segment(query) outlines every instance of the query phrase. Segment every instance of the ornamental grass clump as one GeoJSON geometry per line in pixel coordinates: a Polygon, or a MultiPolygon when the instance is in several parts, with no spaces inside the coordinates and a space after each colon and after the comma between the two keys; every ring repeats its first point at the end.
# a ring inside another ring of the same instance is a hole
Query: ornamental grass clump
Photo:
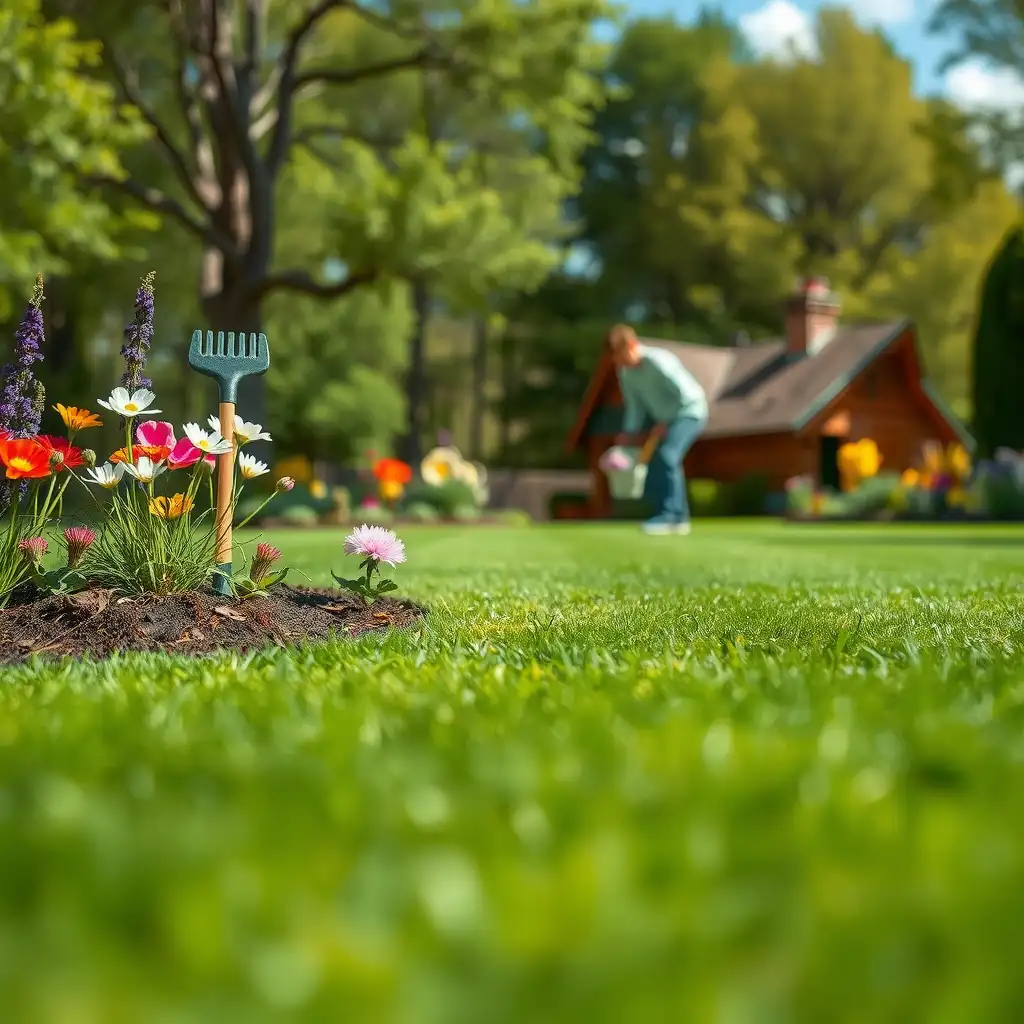
{"type": "MultiPolygon", "coordinates": [[[[16,360],[7,368],[0,412],[0,456],[9,514],[0,542],[0,609],[20,585],[31,581],[41,593],[101,587],[126,595],[183,593],[202,588],[213,574],[216,539],[213,474],[217,457],[231,453],[232,517],[246,483],[268,473],[268,466],[241,450],[249,443],[271,438],[262,426],[237,417],[232,438],[224,439],[218,431],[187,422],[178,435],[172,423],[154,418],[161,414],[150,380],[143,375],[153,332],[154,274],[146,275],[137,293],[134,319],[125,332],[125,370],[120,383],[97,405],[119,418],[124,443],[100,463],[95,452],[75,445],[79,432],[103,425],[99,413],[60,403],[52,406],[65,426],[65,437],[39,433],[41,390],[31,373],[32,363],[41,357],[43,333],[41,277],[17,335],[16,360]],[[96,528],[72,525],[62,531],[65,564],[46,572],[43,563],[51,548],[46,535],[62,536],[58,523],[65,489],[74,480],[91,495],[98,514],[96,528]]],[[[253,565],[262,568],[234,581],[237,596],[264,593],[284,576],[284,570],[270,571],[269,552],[258,550],[253,565]]],[[[260,507],[238,525],[243,526],[291,482],[282,478],[260,507]]]]}

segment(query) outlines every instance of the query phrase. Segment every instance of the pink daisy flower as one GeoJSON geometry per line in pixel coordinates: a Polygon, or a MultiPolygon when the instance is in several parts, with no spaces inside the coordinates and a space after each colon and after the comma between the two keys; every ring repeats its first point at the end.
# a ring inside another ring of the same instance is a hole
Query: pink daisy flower
{"type": "Polygon", "coordinates": [[[352,531],[344,541],[344,553],[348,555],[361,555],[393,566],[406,560],[404,544],[392,531],[380,526],[363,524],[352,531]]]}

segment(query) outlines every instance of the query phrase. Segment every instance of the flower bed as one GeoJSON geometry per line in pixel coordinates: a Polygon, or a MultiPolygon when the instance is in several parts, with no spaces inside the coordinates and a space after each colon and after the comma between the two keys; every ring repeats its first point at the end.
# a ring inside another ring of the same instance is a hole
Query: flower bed
{"type": "Polygon", "coordinates": [[[915,522],[970,523],[1024,521],[1024,457],[1006,449],[998,451],[995,459],[974,464],[961,444],[943,447],[935,443],[925,444],[918,464],[900,474],[879,472],[881,461],[873,442],[866,440],[840,449],[840,468],[843,484],[841,492],[818,490],[810,477],[792,478],[787,484],[787,520],[800,523],[827,522],[915,522]]]}
{"type": "MultiPolygon", "coordinates": [[[[41,275],[17,334],[16,358],[4,369],[0,421],[0,510],[7,518],[0,535],[0,662],[16,661],[37,654],[53,656],[103,655],[130,650],[203,654],[229,647],[290,643],[407,624],[424,613],[413,604],[385,597],[396,588],[390,580],[372,580],[382,565],[405,561],[404,544],[390,531],[369,524],[354,529],[345,542],[344,554],[361,556],[364,576],[352,581],[335,577],[340,589],[319,591],[283,586],[289,569],[279,567],[281,552],[268,543],[232,547],[230,530],[246,485],[269,472],[267,465],[243,450],[251,442],[271,439],[261,426],[224,412],[226,423],[211,415],[208,430],[189,422],[177,437],[173,423],[149,418],[159,414],[151,381],[143,376],[153,328],[153,274],[138,289],[134,319],[125,332],[125,375],[99,406],[117,418],[124,443],[100,464],[95,452],[75,444],[80,432],[102,426],[102,418],[89,410],[57,403],[53,407],[65,426],[65,437],[40,432],[46,394],[32,367],[42,356],[44,337],[41,275]],[[94,508],[89,525],[63,522],[64,494],[73,483],[85,490],[94,508]],[[62,553],[56,565],[50,553],[56,548],[62,553]]],[[[283,476],[258,506],[237,524],[242,527],[278,496],[290,492],[295,482],[283,476]]]]}

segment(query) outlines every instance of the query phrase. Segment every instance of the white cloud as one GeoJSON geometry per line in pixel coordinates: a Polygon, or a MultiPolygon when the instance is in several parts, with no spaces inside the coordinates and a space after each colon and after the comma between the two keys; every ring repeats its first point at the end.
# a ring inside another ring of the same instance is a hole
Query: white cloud
{"type": "Polygon", "coordinates": [[[750,46],[760,56],[784,59],[796,53],[801,56],[813,56],[817,51],[813,24],[806,13],[787,0],[770,0],[767,4],[754,12],[740,16],[739,25],[750,46]]]}
{"type": "Polygon", "coordinates": [[[911,20],[914,14],[914,0],[849,0],[846,5],[856,20],[865,25],[884,25],[898,24],[911,20]]]}
{"type": "Polygon", "coordinates": [[[945,79],[946,90],[949,98],[963,108],[971,110],[1024,109],[1024,80],[1014,71],[1008,68],[989,68],[982,61],[972,60],[956,66],[948,72],[945,79]]]}
{"type": "MultiPolygon", "coordinates": [[[[740,16],[740,29],[757,55],[784,59],[795,52],[801,56],[814,56],[817,51],[813,17],[789,0],[769,0],[766,4],[754,12],[740,16]]],[[[891,25],[908,21],[913,17],[915,0],[848,0],[846,6],[858,22],[864,26],[891,25]]]]}

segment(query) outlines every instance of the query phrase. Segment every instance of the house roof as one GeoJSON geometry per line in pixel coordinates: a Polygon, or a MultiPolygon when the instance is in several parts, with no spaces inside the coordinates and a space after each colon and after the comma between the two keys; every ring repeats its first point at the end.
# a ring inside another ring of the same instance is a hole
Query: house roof
{"type": "MultiPolygon", "coordinates": [[[[639,339],[644,345],[674,352],[703,387],[709,399],[709,418],[704,437],[721,437],[794,431],[800,429],[851,384],[854,378],[913,327],[908,321],[862,326],[840,326],[831,342],[810,356],[790,355],[785,340],[777,339],[736,347],[714,347],[654,339],[639,339]]],[[[613,367],[605,356],[593,378],[567,446],[572,449],[580,442],[613,367]]],[[[939,412],[961,436],[967,433],[945,408],[936,403],[939,412]]]]}

